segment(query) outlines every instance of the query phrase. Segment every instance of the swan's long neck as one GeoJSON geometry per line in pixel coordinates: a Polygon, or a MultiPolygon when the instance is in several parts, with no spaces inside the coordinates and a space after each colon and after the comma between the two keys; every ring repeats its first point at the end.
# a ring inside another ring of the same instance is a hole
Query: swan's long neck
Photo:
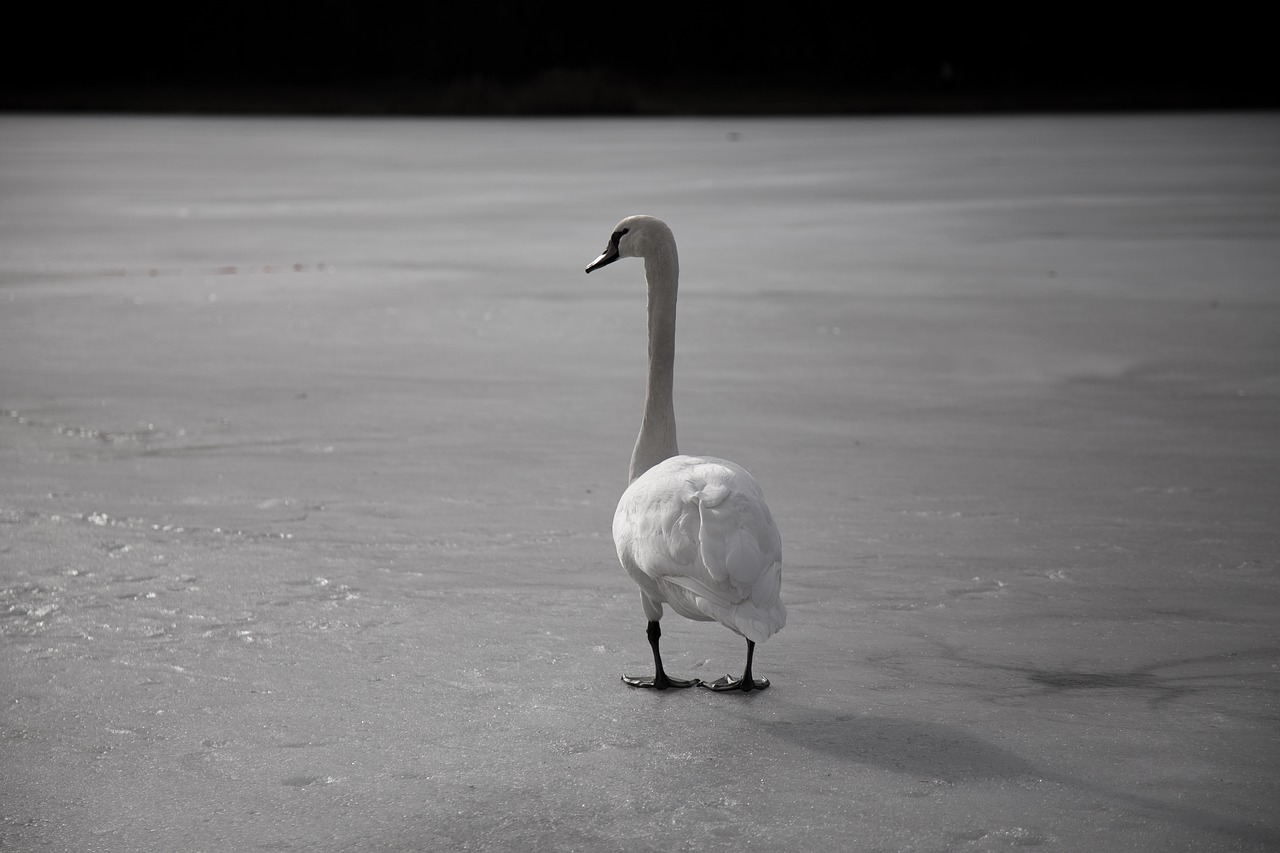
{"type": "Polygon", "coordinates": [[[674,369],[676,304],[679,272],[677,252],[673,240],[645,255],[645,266],[648,294],[649,367],[643,420],[633,453],[630,468],[630,480],[634,480],[654,465],[677,454],[676,428],[673,401],[673,375],[674,369]]]}

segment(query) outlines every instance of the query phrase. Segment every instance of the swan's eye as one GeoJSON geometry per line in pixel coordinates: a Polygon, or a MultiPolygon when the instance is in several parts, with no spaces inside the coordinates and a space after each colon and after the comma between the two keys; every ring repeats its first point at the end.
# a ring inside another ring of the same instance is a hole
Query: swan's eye
{"type": "Polygon", "coordinates": [[[611,243],[615,250],[618,248],[622,236],[628,233],[629,229],[623,229],[613,233],[611,237],[611,243]]]}

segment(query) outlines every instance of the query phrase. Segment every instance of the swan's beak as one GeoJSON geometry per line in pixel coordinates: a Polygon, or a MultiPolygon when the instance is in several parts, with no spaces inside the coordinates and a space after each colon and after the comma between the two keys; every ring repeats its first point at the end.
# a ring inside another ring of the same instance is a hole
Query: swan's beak
{"type": "Polygon", "coordinates": [[[594,270],[609,264],[619,259],[620,255],[615,241],[611,241],[602,254],[589,264],[584,271],[588,274],[594,270]]]}

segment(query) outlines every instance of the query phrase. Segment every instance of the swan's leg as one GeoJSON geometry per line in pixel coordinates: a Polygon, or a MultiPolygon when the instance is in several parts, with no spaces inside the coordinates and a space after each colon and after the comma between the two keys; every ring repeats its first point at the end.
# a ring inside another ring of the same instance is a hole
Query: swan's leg
{"type": "Polygon", "coordinates": [[[661,633],[658,620],[654,619],[648,622],[647,634],[653,653],[655,665],[655,674],[651,677],[639,677],[623,675],[622,680],[627,684],[634,687],[643,687],[664,690],[668,688],[687,688],[702,683],[698,680],[685,680],[673,679],[667,676],[662,665],[659,649],[659,640],[661,633]]]}
{"type": "Polygon", "coordinates": [[[752,664],[755,642],[747,639],[747,657],[746,664],[742,678],[736,679],[728,675],[709,683],[699,683],[704,687],[719,692],[734,690],[746,692],[753,690],[763,690],[771,684],[767,678],[754,679],[752,675],[752,664]]]}

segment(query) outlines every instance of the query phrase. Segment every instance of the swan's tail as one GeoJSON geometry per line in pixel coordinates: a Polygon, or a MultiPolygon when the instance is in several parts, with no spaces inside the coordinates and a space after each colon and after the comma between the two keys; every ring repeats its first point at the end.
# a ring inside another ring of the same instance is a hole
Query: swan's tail
{"type": "Polygon", "coordinates": [[[781,562],[776,562],[760,576],[745,599],[735,602],[723,592],[691,578],[674,576],[663,577],[661,581],[692,593],[693,604],[697,611],[757,643],[763,642],[783,628],[786,622],[786,607],[779,597],[781,578],[781,562]]]}

